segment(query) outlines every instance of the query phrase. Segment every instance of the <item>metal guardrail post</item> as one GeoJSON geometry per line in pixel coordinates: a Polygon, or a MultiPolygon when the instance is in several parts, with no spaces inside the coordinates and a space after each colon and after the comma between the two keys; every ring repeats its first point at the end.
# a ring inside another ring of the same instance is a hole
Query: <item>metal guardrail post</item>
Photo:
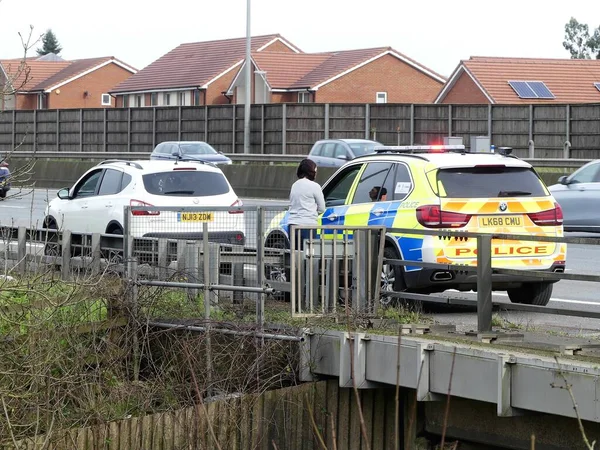
{"type": "MultiPolygon", "coordinates": [[[[256,271],[257,287],[264,287],[264,249],[263,234],[264,218],[265,212],[262,206],[257,206],[256,240],[257,238],[256,247],[257,252],[256,271]]],[[[257,324],[262,328],[264,324],[264,294],[258,294],[256,306],[256,314],[257,324]]]]}
{"type": "Polygon", "coordinates": [[[92,256],[91,270],[93,275],[96,275],[100,273],[101,245],[101,235],[98,233],[93,233],[91,243],[92,248],[91,249],[91,258],[92,256]]]}
{"type": "Polygon", "coordinates": [[[203,233],[202,237],[203,245],[203,272],[204,294],[204,306],[205,318],[207,321],[210,320],[210,265],[209,254],[210,250],[209,246],[209,242],[208,223],[204,221],[203,226],[203,233]]]}
{"type": "Polygon", "coordinates": [[[491,246],[492,240],[492,235],[479,235],[477,238],[477,305],[478,333],[490,332],[492,329],[492,254],[491,246]]]}

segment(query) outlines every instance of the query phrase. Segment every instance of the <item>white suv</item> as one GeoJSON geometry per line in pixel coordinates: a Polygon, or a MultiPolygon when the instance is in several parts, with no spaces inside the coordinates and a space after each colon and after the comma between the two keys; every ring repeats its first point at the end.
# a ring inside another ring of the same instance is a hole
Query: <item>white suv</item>
{"type": "Polygon", "coordinates": [[[157,237],[197,239],[202,237],[203,222],[208,222],[211,241],[243,245],[245,234],[244,214],[238,208],[243,205],[222,171],[212,164],[200,162],[106,160],[88,170],[72,187],[59,190],[56,198],[51,201],[45,211],[44,228],[65,230],[87,233],[124,234],[124,206],[186,207],[184,211],[134,211],[130,220],[131,228],[128,234],[134,237],[157,237]],[[232,210],[209,212],[204,209],[202,214],[194,214],[193,207],[199,208],[214,207],[232,207],[232,210]]]}

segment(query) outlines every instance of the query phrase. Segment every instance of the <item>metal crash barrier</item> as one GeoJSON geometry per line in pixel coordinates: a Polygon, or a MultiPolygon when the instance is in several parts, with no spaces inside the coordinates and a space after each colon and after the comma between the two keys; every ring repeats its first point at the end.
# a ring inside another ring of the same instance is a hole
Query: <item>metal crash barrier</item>
{"type": "Polygon", "coordinates": [[[299,317],[319,314],[336,313],[338,307],[371,313],[376,313],[379,302],[384,244],[385,227],[315,226],[291,226],[290,233],[291,261],[290,267],[291,277],[291,302],[292,316],[299,317]],[[308,238],[303,238],[302,234],[308,234],[308,238]]]}

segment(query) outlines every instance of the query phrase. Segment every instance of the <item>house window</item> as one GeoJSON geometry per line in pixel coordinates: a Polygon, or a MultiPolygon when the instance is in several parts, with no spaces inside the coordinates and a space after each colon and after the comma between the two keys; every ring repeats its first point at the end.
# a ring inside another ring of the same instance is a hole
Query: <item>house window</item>
{"type": "Polygon", "coordinates": [[[170,93],[164,93],[163,96],[163,103],[165,106],[169,106],[170,104],[170,93]]]}
{"type": "Polygon", "coordinates": [[[124,108],[129,107],[129,96],[127,95],[123,95],[122,98],[123,103],[122,105],[124,108]]]}
{"type": "Polygon", "coordinates": [[[151,102],[151,106],[157,106],[158,104],[158,93],[151,93],[151,97],[150,98],[151,102]]]}
{"type": "Polygon", "coordinates": [[[178,97],[178,105],[183,106],[185,106],[186,100],[186,92],[182,91],[183,92],[179,92],[178,97]]]}
{"type": "Polygon", "coordinates": [[[135,106],[138,107],[142,107],[142,96],[140,95],[136,95],[135,98],[135,106]]]}
{"type": "Polygon", "coordinates": [[[199,106],[201,104],[200,101],[200,90],[195,90],[194,93],[194,105],[199,106]]]}
{"type": "Polygon", "coordinates": [[[311,92],[299,92],[298,95],[298,103],[309,103],[311,102],[310,93],[311,92]]]}
{"type": "Polygon", "coordinates": [[[105,93],[101,95],[101,105],[104,106],[111,106],[111,97],[109,94],[105,94],[105,93]]]}
{"type": "Polygon", "coordinates": [[[387,103],[387,92],[377,92],[376,97],[376,103],[387,103]]]}

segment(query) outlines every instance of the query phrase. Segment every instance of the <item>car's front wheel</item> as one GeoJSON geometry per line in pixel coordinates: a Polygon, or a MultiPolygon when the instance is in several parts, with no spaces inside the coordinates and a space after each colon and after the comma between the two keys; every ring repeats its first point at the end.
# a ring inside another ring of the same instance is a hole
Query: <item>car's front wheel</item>
{"type": "Polygon", "coordinates": [[[522,287],[509,289],[507,291],[509,298],[512,303],[524,304],[540,306],[546,306],[550,300],[553,288],[553,283],[541,282],[539,283],[526,283],[521,286],[522,287]]]}

